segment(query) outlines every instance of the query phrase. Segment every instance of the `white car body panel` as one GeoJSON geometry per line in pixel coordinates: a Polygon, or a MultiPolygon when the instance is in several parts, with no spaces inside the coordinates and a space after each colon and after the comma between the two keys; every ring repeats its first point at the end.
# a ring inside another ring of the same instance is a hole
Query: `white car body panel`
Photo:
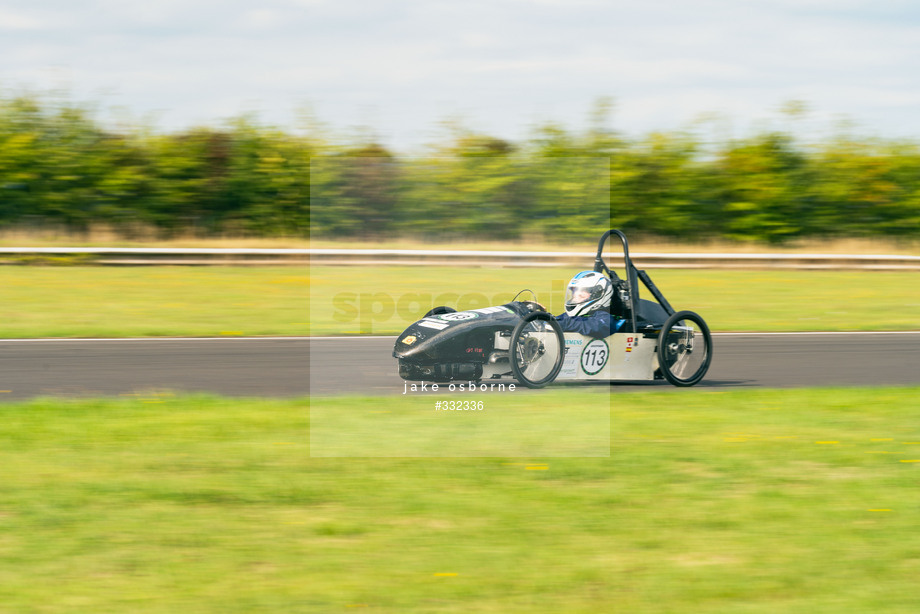
{"type": "MultiPolygon", "coordinates": [[[[655,372],[658,368],[657,339],[647,338],[629,333],[616,333],[603,339],[598,339],[567,331],[564,335],[565,341],[565,354],[562,367],[556,381],[602,381],[617,380],[632,381],[653,380],[655,372]]],[[[484,364],[482,380],[510,374],[507,360],[493,364],[484,364]]],[[[510,336],[495,333],[494,350],[505,351],[509,350],[510,336]]]]}

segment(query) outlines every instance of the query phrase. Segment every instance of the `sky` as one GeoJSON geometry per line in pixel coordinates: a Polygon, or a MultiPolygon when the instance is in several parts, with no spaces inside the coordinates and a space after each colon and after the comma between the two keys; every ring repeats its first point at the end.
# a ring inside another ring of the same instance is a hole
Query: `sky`
{"type": "Polygon", "coordinates": [[[770,127],[796,127],[819,136],[847,122],[869,135],[920,140],[920,4],[912,0],[653,0],[625,2],[618,0],[219,0],[0,0],[0,94],[6,96],[25,91],[59,92],[76,101],[93,103],[109,121],[143,121],[167,131],[202,125],[218,125],[232,117],[252,112],[264,123],[292,129],[321,123],[325,130],[344,139],[370,138],[407,152],[437,141],[452,126],[511,140],[526,139],[536,126],[553,122],[574,130],[583,130],[598,99],[613,101],[607,126],[628,135],[687,129],[709,131],[716,139],[770,127]],[[779,111],[789,100],[805,102],[806,114],[795,121],[779,111]]]}

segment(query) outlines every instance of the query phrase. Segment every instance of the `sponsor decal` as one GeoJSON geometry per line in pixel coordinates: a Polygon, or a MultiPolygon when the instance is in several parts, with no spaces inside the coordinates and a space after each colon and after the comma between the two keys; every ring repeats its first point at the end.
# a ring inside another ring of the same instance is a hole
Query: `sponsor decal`
{"type": "Polygon", "coordinates": [[[489,307],[464,311],[437,315],[436,317],[440,320],[448,322],[457,322],[470,320],[479,317],[480,314],[490,314],[507,312],[508,313],[515,313],[506,307],[502,306],[489,307]]]}
{"type": "Polygon", "coordinates": [[[584,344],[582,339],[565,338],[563,365],[558,376],[561,378],[576,378],[578,374],[579,353],[580,347],[584,344]]]}
{"type": "Polygon", "coordinates": [[[583,347],[580,360],[582,371],[588,375],[594,375],[601,371],[606,364],[609,356],[609,348],[606,342],[602,339],[595,339],[583,347]]]}
{"type": "Polygon", "coordinates": [[[510,309],[503,306],[492,306],[494,307],[489,307],[471,310],[469,311],[473,312],[487,314],[492,313],[496,313],[504,311],[510,313],[515,313],[510,309]]]}
{"type": "Polygon", "coordinates": [[[438,318],[448,322],[453,322],[469,320],[479,317],[479,314],[473,311],[465,311],[461,312],[455,312],[439,315],[438,318]]]}
{"type": "Polygon", "coordinates": [[[412,345],[417,339],[417,337],[413,335],[410,335],[402,339],[402,343],[406,344],[407,345],[412,345]]]}
{"type": "Polygon", "coordinates": [[[447,328],[449,324],[441,322],[434,320],[423,319],[417,324],[420,326],[440,330],[447,328]]]}

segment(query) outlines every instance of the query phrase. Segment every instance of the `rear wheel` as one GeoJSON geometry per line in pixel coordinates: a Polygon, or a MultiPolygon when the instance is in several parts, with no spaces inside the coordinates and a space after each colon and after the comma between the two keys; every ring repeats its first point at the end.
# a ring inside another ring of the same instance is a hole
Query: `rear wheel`
{"type": "Polygon", "coordinates": [[[691,386],[699,382],[707,373],[712,357],[712,347],[711,334],[707,325],[699,315],[690,311],[681,311],[672,315],[663,326],[658,338],[658,353],[660,370],[666,379],[675,386],[691,386]]]}
{"type": "Polygon", "coordinates": [[[539,311],[527,315],[517,324],[511,335],[509,356],[514,377],[523,385],[532,388],[540,388],[553,381],[561,370],[564,354],[564,337],[560,326],[553,316],[546,312],[539,311]]]}

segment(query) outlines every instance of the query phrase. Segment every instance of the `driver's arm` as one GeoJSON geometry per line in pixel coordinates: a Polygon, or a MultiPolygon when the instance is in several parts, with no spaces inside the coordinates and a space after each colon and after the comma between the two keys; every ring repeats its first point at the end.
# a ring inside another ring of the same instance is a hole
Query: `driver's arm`
{"type": "Polygon", "coordinates": [[[617,320],[608,313],[604,311],[598,311],[586,316],[572,317],[565,313],[555,317],[557,318],[564,332],[576,332],[580,334],[597,338],[604,338],[614,333],[622,323],[622,320],[617,320]]]}

